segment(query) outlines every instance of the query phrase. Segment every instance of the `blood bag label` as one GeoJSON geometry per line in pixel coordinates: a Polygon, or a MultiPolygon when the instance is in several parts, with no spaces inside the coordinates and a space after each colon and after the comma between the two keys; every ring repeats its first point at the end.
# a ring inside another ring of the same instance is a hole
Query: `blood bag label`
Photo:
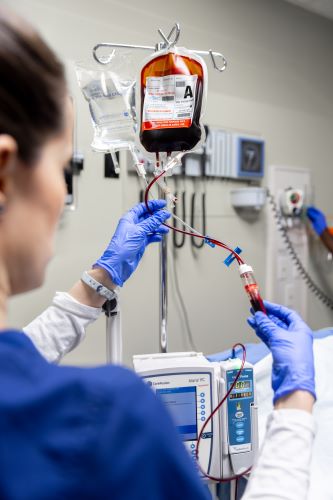
{"type": "Polygon", "coordinates": [[[195,102],[196,86],[198,75],[169,75],[162,77],[148,77],[146,80],[146,88],[144,100],[142,123],[142,130],[153,130],[165,128],[189,128],[192,124],[195,102]]]}

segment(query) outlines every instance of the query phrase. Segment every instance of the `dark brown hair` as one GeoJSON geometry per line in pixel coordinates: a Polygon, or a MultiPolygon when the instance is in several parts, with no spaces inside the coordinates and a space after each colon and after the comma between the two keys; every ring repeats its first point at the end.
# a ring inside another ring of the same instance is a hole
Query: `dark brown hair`
{"type": "Polygon", "coordinates": [[[63,126],[64,100],[66,93],[66,86],[63,66],[54,53],[35,30],[22,19],[1,7],[0,12],[0,134],[9,134],[15,139],[18,145],[18,154],[20,159],[27,163],[32,163],[38,155],[38,151],[48,138],[60,132],[63,126]]]}

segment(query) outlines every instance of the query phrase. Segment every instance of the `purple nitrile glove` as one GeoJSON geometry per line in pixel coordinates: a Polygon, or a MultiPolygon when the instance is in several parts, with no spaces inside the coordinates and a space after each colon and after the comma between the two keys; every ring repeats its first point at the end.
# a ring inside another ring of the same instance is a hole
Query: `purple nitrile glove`
{"type": "Polygon", "coordinates": [[[314,229],[316,233],[320,236],[327,227],[326,217],[325,217],[324,213],[317,209],[316,207],[311,206],[307,208],[307,215],[311,222],[314,229]]]}
{"type": "Polygon", "coordinates": [[[105,269],[114,283],[118,286],[122,286],[125,281],[130,277],[137,267],[144,253],[146,246],[153,242],[158,242],[162,240],[162,235],[168,233],[168,228],[162,225],[165,220],[169,218],[171,214],[165,210],[161,210],[166,206],[165,200],[153,200],[148,203],[151,214],[147,209],[144,203],[140,203],[123,215],[119,222],[115,232],[108,246],[101,257],[95,263],[92,267],[99,267],[105,269]]]}
{"type": "Polygon", "coordinates": [[[309,327],[296,312],[283,306],[264,301],[267,313],[267,316],[261,312],[256,312],[253,317],[248,318],[248,323],[256,332],[259,337],[267,346],[271,350],[273,359],[272,378],[272,386],[274,393],[274,403],[280,398],[298,390],[309,391],[316,399],[313,347],[313,333],[309,327]]]}

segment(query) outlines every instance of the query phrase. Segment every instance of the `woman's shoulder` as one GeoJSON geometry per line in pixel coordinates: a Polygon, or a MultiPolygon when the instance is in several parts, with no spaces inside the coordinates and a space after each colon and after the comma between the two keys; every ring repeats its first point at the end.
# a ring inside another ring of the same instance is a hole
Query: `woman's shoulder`
{"type": "MultiPolygon", "coordinates": [[[[53,410],[52,415],[56,415],[59,409],[64,415],[74,413],[77,419],[91,425],[94,419],[103,418],[103,414],[113,415],[122,412],[124,417],[137,415],[139,417],[140,409],[158,405],[152,392],[132,370],[121,366],[107,365],[91,368],[84,368],[69,366],[59,366],[47,362],[24,333],[16,330],[8,330],[0,333],[0,377],[2,381],[0,388],[0,408],[5,409],[7,403],[13,408],[20,405],[21,398],[25,403],[27,412],[29,409],[29,400],[33,408],[38,407],[38,419],[47,416],[50,406],[54,401],[57,411],[53,410]]],[[[143,412],[147,418],[147,411],[143,412]]]]}

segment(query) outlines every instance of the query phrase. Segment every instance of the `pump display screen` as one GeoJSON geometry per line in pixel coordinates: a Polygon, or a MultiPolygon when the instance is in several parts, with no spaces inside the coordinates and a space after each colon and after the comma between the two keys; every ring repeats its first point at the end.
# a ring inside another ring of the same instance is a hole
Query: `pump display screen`
{"type": "Polygon", "coordinates": [[[234,389],[244,389],[251,388],[251,382],[249,381],[238,381],[235,385],[234,389]]]}
{"type": "Polygon", "coordinates": [[[191,386],[189,387],[181,387],[173,388],[157,389],[156,392],[170,412],[183,441],[196,440],[197,438],[197,401],[196,386],[191,386]]]}
{"type": "MultiPolygon", "coordinates": [[[[252,381],[250,380],[241,380],[237,381],[233,390],[229,397],[231,399],[251,398],[253,396],[252,385],[252,381]]],[[[230,381],[229,385],[229,389],[230,388],[232,384],[230,381]]]]}

